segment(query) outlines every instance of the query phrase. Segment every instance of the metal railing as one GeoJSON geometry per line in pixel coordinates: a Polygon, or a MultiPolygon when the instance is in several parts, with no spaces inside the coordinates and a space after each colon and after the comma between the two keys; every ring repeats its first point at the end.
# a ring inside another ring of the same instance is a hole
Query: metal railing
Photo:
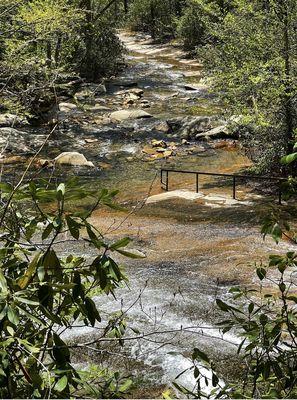
{"type": "Polygon", "coordinates": [[[214,173],[208,172],[194,171],[171,169],[167,169],[161,168],[161,186],[165,191],[169,191],[169,174],[175,173],[188,174],[192,174],[196,176],[196,193],[199,193],[199,175],[206,176],[223,177],[232,178],[233,195],[233,199],[237,200],[236,199],[236,186],[238,181],[243,179],[247,180],[251,180],[268,181],[276,182],[278,186],[278,200],[279,204],[282,204],[282,183],[288,180],[285,178],[278,177],[260,176],[250,175],[236,174],[214,173]],[[164,174],[165,176],[165,182],[164,179],[164,174]]]}

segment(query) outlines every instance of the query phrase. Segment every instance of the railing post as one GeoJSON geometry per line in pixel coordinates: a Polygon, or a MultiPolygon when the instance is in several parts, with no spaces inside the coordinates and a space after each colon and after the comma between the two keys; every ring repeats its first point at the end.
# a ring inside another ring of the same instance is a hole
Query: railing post
{"type": "Polygon", "coordinates": [[[236,199],[236,177],[237,176],[233,175],[233,199],[236,199]]]}
{"type": "Polygon", "coordinates": [[[196,193],[200,192],[199,191],[199,175],[200,174],[196,173],[196,193]]]}
{"type": "Polygon", "coordinates": [[[166,174],[166,185],[165,190],[168,191],[169,189],[169,172],[167,169],[166,174]]]}

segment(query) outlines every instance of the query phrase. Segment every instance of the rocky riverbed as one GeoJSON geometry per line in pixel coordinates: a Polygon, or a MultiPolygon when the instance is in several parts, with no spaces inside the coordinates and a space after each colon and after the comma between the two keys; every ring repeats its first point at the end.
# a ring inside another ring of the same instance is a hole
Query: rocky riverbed
{"type": "MultiPolygon", "coordinates": [[[[259,232],[259,216],[265,212],[266,204],[262,197],[254,194],[247,185],[238,185],[237,192],[239,201],[231,201],[231,181],[206,177],[201,178],[199,196],[195,192],[195,177],[176,174],[170,178],[170,193],[163,193],[158,174],[161,167],[228,173],[238,172],[252,164],[244,154],[236,138],[236,117],[227,122],[223,117],[224,108],[208,90],[206,82],[202,80],[202,67],[197,61],[189,60],[179,48],[171,45],[155,45],[149,38],[122,33],[121,37],[127,48],[127,68],[117,77],[99,84],[67,82],[57,105],[49,112],[47,125],[32,127],[24,120],[12,115],[0,115],[0,143],[2,147],[1,159],[7,179],[14,179],[40,146],[45,145],[32,166],[32,174],[40,176],[54,172],[65,177],[76,175],[81,176],[82,184],[120,189],[119,201],[128,211],[98,210],[91,221],[111,239],[128,235],[134,239],[133,246],[147,254],[144,260],[132,262],[119,258],[125,265],[130,281],[129,288],[119,289],[117,300],[111,299],[102,303],[102,297],[95,298],[101,311],[129,309],[128,323],[139,332],[159,331],[151,340],[130,342],[111,359],[113,368],[125,366],[134,376],[140,387],[133,395],[140,397],[156,397],[181,372],[190,366],[189,356],[193,347],[197,346],[210,354],[218,362],[223,380],[233,373],[234,346],[238,341],[235,332],[225,337],[226,341],[222,347],[222,337],[215,325],[220,316],[215,307],[215,297],[228,298],[228,290],[233,285],[253,284],[253,260],[264,259],[269,252],[280,250],[269,240],[263,242],[259,232]],[[58,122],[50,137],[46,136],[58,122]]],[[[96,337],[97,330],[76,328],[64,334],[68,339],[78,341],[83,337],[96,337]]],[[[100,362],[98,355],[85,351],[76,358],[81,362],[100,362]]],[[[194,382],[191,372],[179,378],[184,384],[191,386],[194,382]]],[[[83,253],[88,250],[76,246],[75,250],[83,253]]]]}

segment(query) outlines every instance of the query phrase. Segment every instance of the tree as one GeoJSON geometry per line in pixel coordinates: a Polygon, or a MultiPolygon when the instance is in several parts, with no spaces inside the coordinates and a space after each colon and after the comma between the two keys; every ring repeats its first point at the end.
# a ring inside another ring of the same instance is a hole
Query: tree
{"type": "Polygon", "coordinates": [[[77,69],[82,76],[94,81],[98,80],[107,73],[111,75],[115,74],[120,64],[122,64],[122,57],[123,47],[119,39],[116,34],[115,27],[116,22],[111,9],[111,5],[117,2],[113,1],[105,2],[99,1],[83,0],[78,4],[84,15],[84,20],[80,29],[82,40],[76,47],[73,59],[77,69]],[[110,24],[113,19],[114,25],[110,24]]]}
{"type": "Polygon", "coordinates": [[[294,142],[296,123],[296,102],[297,88],[295,80],[297,63],[296,42],[296,28],[295,24],[297,12],[296,2],[292,0],[272,0],[268,1],[254,0],[249,3],[238,1],[234,11],[227,13],[221,24],[214,24],[211,28],[215,41],[207,45],[201,53],[206,61],[206,67],[211,76],[214,90],[220,94],[230,112],[242,115],[242,125],[248,127],[250,143],[255,140],[258,151],[263,171],[273,168],[280,169],[279,155],[290,154],[294,142]]]}
{"type": "Polygon", "coordinates": [[[196,51],[198,46],[203,46],[209,43],[213,43],[215,40],[211,27],[215,24],[220,25],[227,14],[235,8],[234,0],[223,1],[219,0],[204,0],[200,1],[194,0],[189,0],[183,10],[181,18],[179,20],[177,27],[177,31],[178,37],[182,39],[184,49],[193,52],[193,56],[195,55],[194,51],[196,51]]]}
{"type": "Polygon", "coordinates": [[[103,77],[115,74],[122,62],[122,54],[123,48],[110,21],[114,17],[110,10],[110,2],[105,1],[53,0],[25,0],[10,2],[6,0],[0,4],[0,21],[3,28],[0,38],[0,80],[4,88],[1,92],[2,106],[17,113],[42,114],[45,109],[49,110],[56,102],[57,88],[57,81],[63,82],[63,76],[80,74],[85,78],[98,81],[103,77]]]}
{"type": "Polygon", "coordinates": [[[167,0],[163,1],[159,0],[151,0],[144,2],[140,0],[135,0],[131,3],[129,12],[130,16],[129,23],[132,29],[139,30],[149,33],[153,39],[157,39],[162,40],[172,38],[176,35],[176,20],[181,14],[185,1],[186,0],[167,0]]]}

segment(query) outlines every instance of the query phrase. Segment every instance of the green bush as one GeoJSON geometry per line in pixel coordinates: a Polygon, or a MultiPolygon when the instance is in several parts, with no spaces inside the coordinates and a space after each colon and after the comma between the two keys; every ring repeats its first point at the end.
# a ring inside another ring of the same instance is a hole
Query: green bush
{"type": "Polygon", "coordinates": [[[178,36],[183,42],[183,46],[186,51],[193,51],[198,46],[204,43],[205,39],[206,27],[203,11],[200,4],[195,2],[191,2],[189,6],[185,10],[185,11],[179,21],[177,30],[178,36]]]}
{"type": "Polygon", "coordinates": [[[0,244],[0,329],[1,334],[0,347],[0,398],[70,398],[74,392],[83,394],[87,392],[98,398],[121,397],[130,386],[132,381],[123,379],[119,374],[110,371],[92,372],[88,375],[78,372],[72,363],[72,349],[79,348],[77,343],[70,345],[63,339],[62,334],[77,324],[85,326],[100,326],[100,338],[108,336],[112,340],[120,342],[126,328],[125,315],[120,313],[105,323],[101,322],[100,310],[91,297],[93,289],[97,288],[97,296],[102,297],[112,294],[127,279],[122,270],[112,257],[112,253],[117,252],[126,256],[138,257],[124,248],[130,241],[127,237],[113,243],[106,240],[97,228],[88,222],[93,211],[100,205],[114,207],[113,200],[117,192],[89,190],[79,186],[77,181],[73,179],[65,184],[54,185],[49,182],[19,184],[15,187],[9,184],[1,183],[0,244]],[[93,198],[93,206],[88,209],[74,209],[74,202],[93,198]],[[83,253],[79,250],[78,241],[94,250],[83,253]],[[90,386],[87,377],[95,376],[94,384],[90,386]]]}

